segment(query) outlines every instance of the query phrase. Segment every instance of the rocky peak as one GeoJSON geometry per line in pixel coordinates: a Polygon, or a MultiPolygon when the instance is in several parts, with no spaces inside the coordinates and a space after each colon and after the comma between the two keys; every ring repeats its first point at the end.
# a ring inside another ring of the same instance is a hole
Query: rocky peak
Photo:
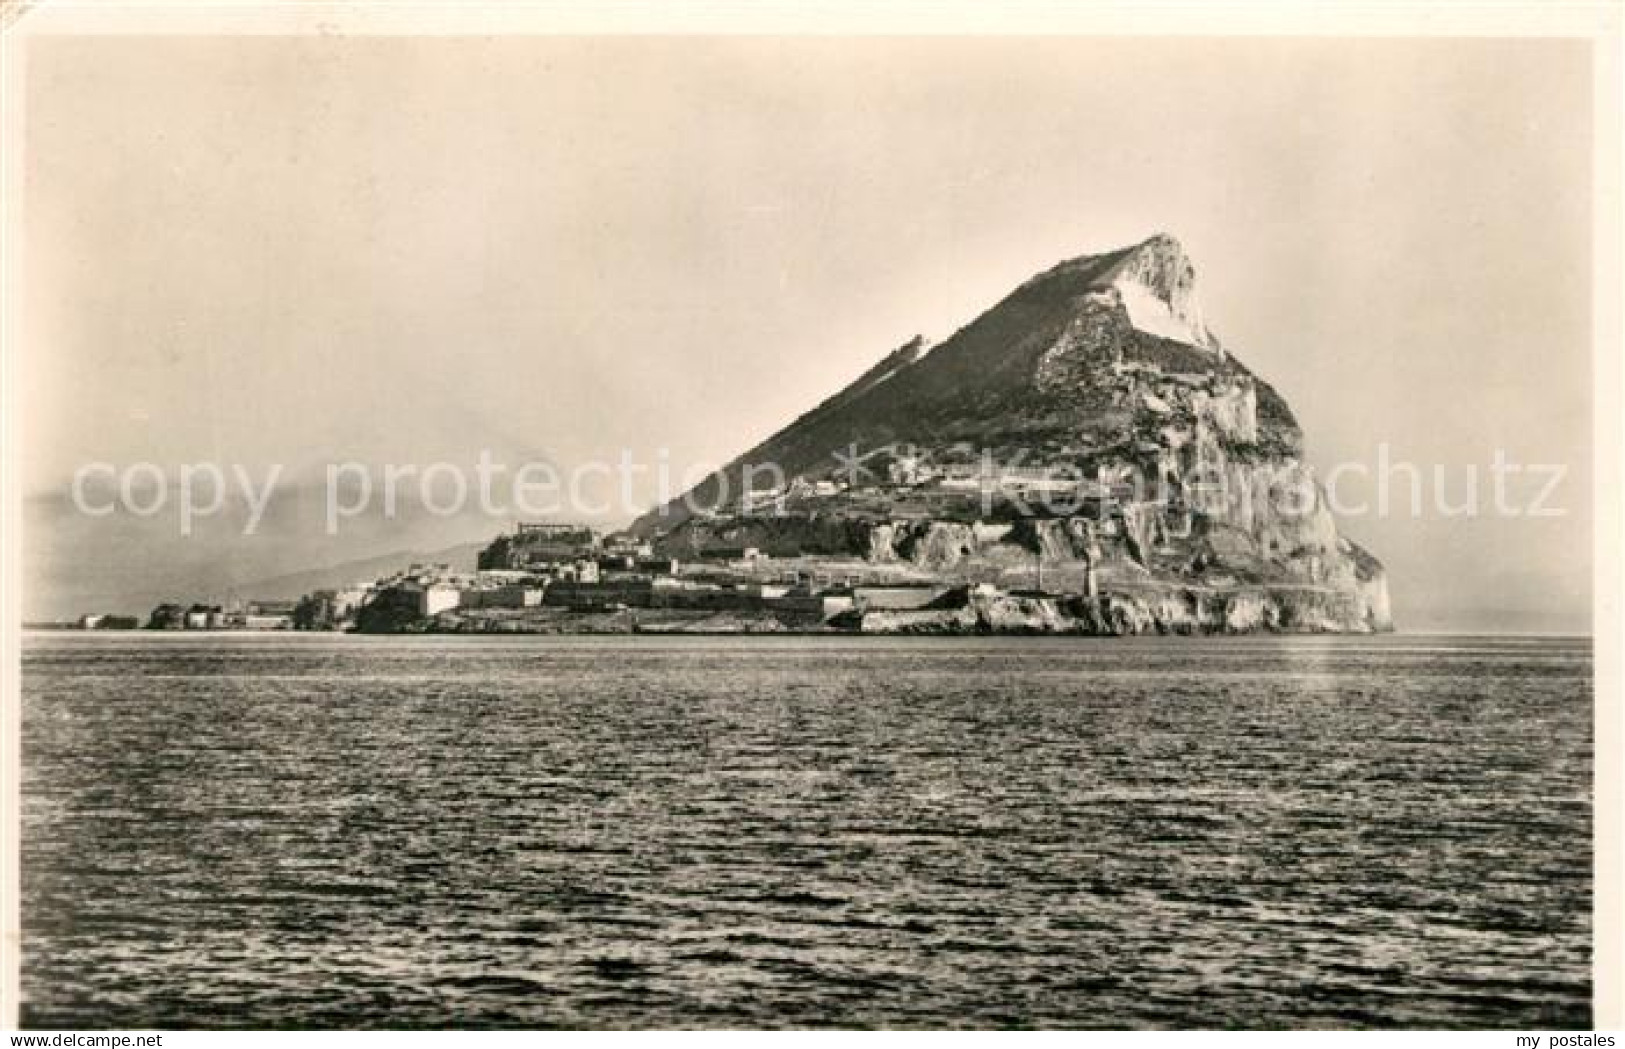
{"type": "Polygon", "coordinates": [[[1042,584],[1080,600],[1088,626],[1027,625],[1037,629],[1094,632],[1388,629],[1391,625],[1381,563],[1339,533],[1328,502],[1301,461],[1301,430],[1280,395],[1219,346],[1197,307],[1194,267],[1177,240],[1160,234],[1129,248],[1067,260],[1030,279],[935,349],[916,338],[893,350],[855,382],[632,527],[680,556],[752,547],[771,557],[827,559],[843,574],[913,572],[956,587],[1034,582],[1023,574],[1036,559],[1044,563],[1042,584]],[[749,467],[775,463],[790,481],[770,510],[742,499],[749,467]],[[1030,504],[1037,491],[1066,493],[1059,506],[1030,504]]]}
{"type": "Polygon", "coordinates": [[[1115,261],[1096,279],[1097,286],[1109,286],[1117,291],[1134,327],[1145,332],[1209,350],[1220,351],[1220,344],[1205,325],[1195,289],[1196,270],[1178,240],[1166,233],[1160,233],[1117,254],[1115,261]]]}

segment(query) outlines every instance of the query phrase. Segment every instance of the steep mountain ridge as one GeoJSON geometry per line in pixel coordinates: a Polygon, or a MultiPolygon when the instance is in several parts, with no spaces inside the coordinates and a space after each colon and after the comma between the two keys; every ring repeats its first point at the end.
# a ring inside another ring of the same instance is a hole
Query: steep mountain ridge
{"type": "MultiPolygon", "coordinates": [[[[1077,434],[1107,429],[1122,422],[1083,375],[1073,374],[1080,358],[1121,358],[1166,363],[1173,368],[1247,376],[1245,367],[1223,352],[1195,309],[1194,269],[1174,238],[1160,234],[1134,247],[1065,261],[1031,279],[928,354],[919,336],[891,353],[852,384],[700,483],[692,494],[636,521],[632,529],[642,535],[673,526],[688,516],[684,504],[710,505],[738,491],[743,466],[776,462],[789,475],[825,472],[839,465],[832,453],[855,446],[861,450],[901,441],[929,447],[969,441],[994,452],[1024,450],[1033,455],[1075,447],[1077,434]],[[1135,288],[1128,298],[1149,298],[1165,306],[1170,323],[1189,327],[1202,343],[1183,342],[1140,327],[1124,299],[1124,286],[1135,288]]],[[[1296,450],[1302,437],[1288,407],[1265,382],[1257,381],[1259,404],[1274,439],[1296,450]]]]}
{"type": "Polygon", "coordinates": [[[859,380],[702,482],[687,496],[638,520],[632,529],[679,555],[732,546],[761,548],[777,556],[857,557],[870,566],[906,565],[940,580],[971,585],[1063,585],[1140,609],[1116,620],[1123,628],[1380,630],[1391,628],[1384,574],[1376,559],[1339,534],[1321,488],[1301,460],[1302,432],[1285,401],[1222,346],[1205,323],[1197,298],[1195,269],[1175,238],[1161,234],[1128,248],[1069,260],[1038,274],[928,354],[917,339],[889,355],[859,380]],[[746,493],[744,487],[772,463],[791,481],[783,492],[746,493]]]}

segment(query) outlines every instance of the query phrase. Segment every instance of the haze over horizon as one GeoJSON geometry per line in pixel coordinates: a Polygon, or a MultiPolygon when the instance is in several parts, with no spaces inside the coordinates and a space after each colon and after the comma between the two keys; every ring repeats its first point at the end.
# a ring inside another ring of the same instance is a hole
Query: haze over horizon
{"type": "MultiPolygon", "coordinates": [[[[1343,516],[1345,526],[1388,565],[1400,628],[1587,630],[1591,587],[1590,66],[1585,43],[1557,41],[931,39],[139,38],[37,40],[27,70],[25,407],[29,491],[55,497],[84,462],[283,464],[296,475],[333,461],[472,463],[479,450],[569,465],[667,450],[676,467],[725,462],[845,385],[916,332],[940,342],[1034,274],[1066,258],[1122,247],[1166,230],[1192,255],[1208,325],[1293,405],[1318,470],[1390,457],[1441,473],[1454,503],[1473,469],[1487,498],[1492,458],[1567,467],[1555,517],[1343,516]]],[[[279,558],[330,564],[335,546],[319,532],[286,536],[279,558]]],[[[471,523],[448,522],[445,545],[464,540],[471,523]]],[[[37,582],[24,601],[50,601],[37,582]]]]}

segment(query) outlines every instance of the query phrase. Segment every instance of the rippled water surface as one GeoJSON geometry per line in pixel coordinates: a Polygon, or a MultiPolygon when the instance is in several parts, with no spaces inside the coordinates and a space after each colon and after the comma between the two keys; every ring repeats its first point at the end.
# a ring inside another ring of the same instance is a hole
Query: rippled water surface
{"type": "Polygon", "coordinates": [[[1418,638],[1284,640],[427,638],[34,635],[24,667],[24,1021],[35,1026],[1586,1026],[1589,1022],[1591,712],[1589,642],[1418,638]]]}

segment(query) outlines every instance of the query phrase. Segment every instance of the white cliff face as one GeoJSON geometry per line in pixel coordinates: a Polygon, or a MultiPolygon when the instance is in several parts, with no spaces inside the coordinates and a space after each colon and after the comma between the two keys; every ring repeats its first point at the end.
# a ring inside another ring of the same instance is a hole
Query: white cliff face
{"type": "Polygon", "coordinates": [[[1125,281],[1116,285],[1133,326],[1144,332],[1207,349],[1208,337],[1198,321],[1194,323],[1186,316],[1182,316],[1151,289],[1138,281],[1125,281]]]}
{"type": "Polygon", "coordinates": [[[1139,330],[1208,350],[1219,351],[1219,342],[1206,327],[1195,291],[1195,270],[1178,241],[1169,236],[1160,234],[1130,250],[1107,276],[1107,283],[1118,290],[1132,325],[1139,330]]]}

